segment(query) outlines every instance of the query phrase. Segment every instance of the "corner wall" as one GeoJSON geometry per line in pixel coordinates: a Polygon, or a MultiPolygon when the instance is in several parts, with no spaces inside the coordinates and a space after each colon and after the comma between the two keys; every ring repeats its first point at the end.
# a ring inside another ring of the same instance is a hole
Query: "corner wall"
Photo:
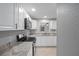
{"type": "Polygon", "coordinates": [[[58,32],[57,37],[57,55],[60,56],[79,56],[79,4],[75,3],[77,4],[71,3],[70,4],[62,3],[64,4],[60,3],[62,4],[57,4],[57,17],[58,25],[57,23],[58,30],[57,34],[58,32]]]}

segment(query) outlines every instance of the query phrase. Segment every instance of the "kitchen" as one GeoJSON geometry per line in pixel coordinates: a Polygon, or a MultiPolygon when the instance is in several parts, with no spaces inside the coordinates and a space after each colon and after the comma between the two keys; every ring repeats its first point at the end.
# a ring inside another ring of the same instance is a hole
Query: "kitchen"
{"type": "Polygon", "coordinates": [[[56,32],[57,28],[56,13],[56,3],[0,3],[0,55],[3,56],[56,56],[56,48],[57,42],[56,44],[57,36],[56,32]]]}

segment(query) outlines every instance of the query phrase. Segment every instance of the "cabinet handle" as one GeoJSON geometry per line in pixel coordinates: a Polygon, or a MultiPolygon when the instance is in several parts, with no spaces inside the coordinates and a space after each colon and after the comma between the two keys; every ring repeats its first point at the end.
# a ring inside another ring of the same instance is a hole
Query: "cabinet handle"
{"type": "Polygon", "coordinates": [[[17,28],[17,24],[15,24],[16,26],[16,30],[17,28]]]}

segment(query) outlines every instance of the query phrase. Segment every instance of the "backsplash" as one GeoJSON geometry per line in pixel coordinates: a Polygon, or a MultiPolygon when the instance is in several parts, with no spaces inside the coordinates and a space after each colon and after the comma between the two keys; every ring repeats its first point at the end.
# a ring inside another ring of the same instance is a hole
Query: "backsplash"
{"type": "Polygon", "coordinates": [[[14,41],[6,43],[6,44],[0,46],[0,55],[1,55],[7,51],[8,51],[14,46],[17,44],[15,40],[14,41]]]}

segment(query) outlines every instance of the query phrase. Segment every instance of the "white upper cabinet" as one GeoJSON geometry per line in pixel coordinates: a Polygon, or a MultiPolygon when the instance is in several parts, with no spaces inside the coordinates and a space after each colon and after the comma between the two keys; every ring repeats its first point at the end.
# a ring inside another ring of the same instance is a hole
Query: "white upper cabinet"
{"type": "Polygon", "coordinates": [[[39,21],[35,20],[32,20],[32,28],[30,29],[37,29],[38,23],[37,22],[39,21]]]}
{"type": "MultiPolygon", "coordinates": [[[[24,19],[27,18],[27,20],[31,20],[31,19],[27,12],[24,8],[22,4],[16,4],[15,9],[15,16],[16,14],[15,18],[15,22],[17,26],[18,31],[19,30],[24,30],[25,22],[24,24],[24,19]]],[[[27,23],[27,22],[26,21],[26,23],[27,23]]]]}
{"type": "Polygon", "coordinates": [[[0,3],[0,31],[5,30],[11,30],[16,29],[15,22],[14,18],[15,20],[15,4],[11,3],[0,3]]]}
{"type": "Polygon", "coordinates": [[[24,19],[23,15],[24,17],[23,13],[23,9],[21,4],[15,4],[15,19],[16,29],[19,30],[23,30],[24,28],[23,24],[24,26],[24,19]]]}
{"type": "Polygon", "coordinates": [[[24,18],[27,18],[28,20],[32,20],[31,19],[26,10],[24,9],[22,4],[12,3],[0,3],[0,31],[9,30],[24,30],[24,18]]]}

